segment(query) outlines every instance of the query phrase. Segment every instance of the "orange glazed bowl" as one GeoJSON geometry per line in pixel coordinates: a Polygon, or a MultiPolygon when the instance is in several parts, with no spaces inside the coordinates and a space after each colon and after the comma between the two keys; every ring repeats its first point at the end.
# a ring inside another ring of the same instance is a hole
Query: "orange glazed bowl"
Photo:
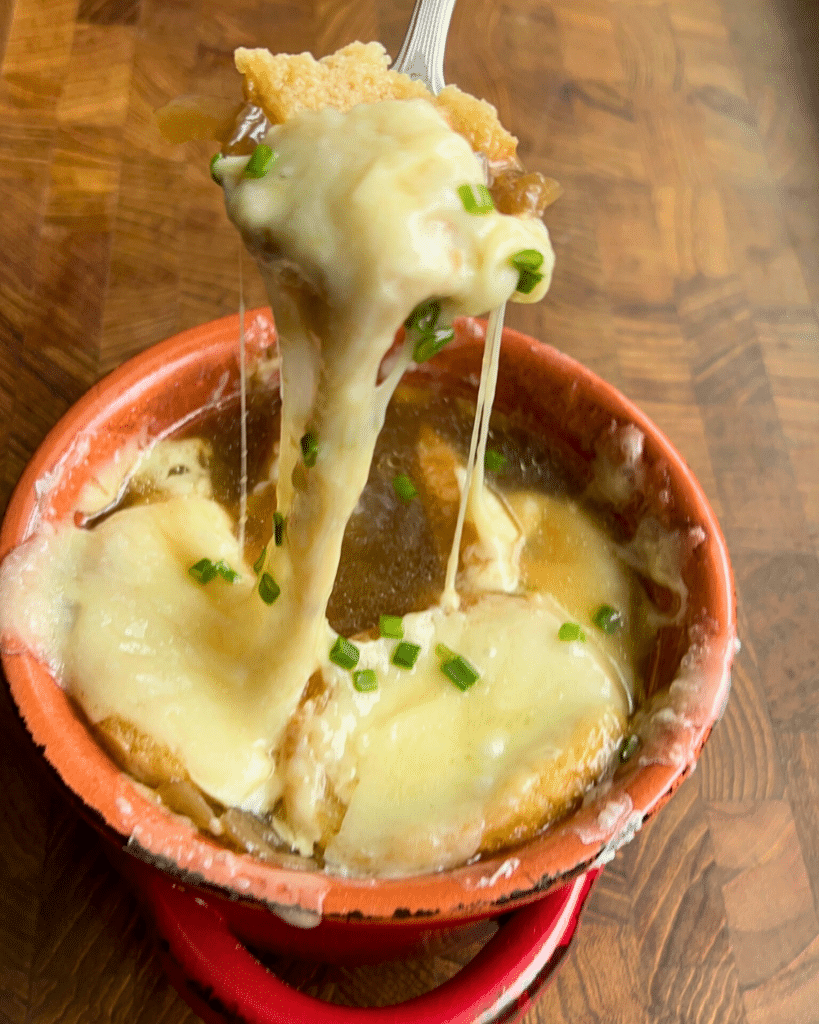
{"type": "MultiPolygon", "coordinates": [[[[626,532],[646,512],[683,536],[680,570],[689,595],[683,622],[661,629],[645,676],[646,699],[630,728],[640,735],[640,747],[607,782],[591,791],[579,809],[526,843],[448,871],[398,878],[351,878],[297,867],[290,858],[277,864],[227,850],[159,802],[152,792],[123,773],[96,742],[68,697],[35,656],[4,636],[3,664],[11,692],[32,737],[86,815],[117,849],[129,852],[119,863],[144,892],[171,947],[171,963],[193,982],[201,1004],[192,1003],[206,1019],[219,1020],[217,1004],[242,1020],[342,1020],[358,1012],[329,1006],[326,1018],[307,998],[287,1015],[262,1017],[201,972],[202,951],[186,954],[188,938],[207,933],[206,910],[226,942],[213,941],[212,953],[224,966],[237,937],[254,945],[325,960],[384,959],[419,948],[433,933],[528,905],[529,925],[543,933],[542,907],[550,905],[566,935],[592,877],[665,801],[694,767],[700,751],[727,700],[736,635],[733,581],[724,539],[701,487],[668,439],[626,398],[576,361],[537,340],[505,330],[495,407],[507,412],[522,410],[529,427],[550,435],[575,478],[590,480],[592,462],[601,456],[630,485],[627,494],[612,498],[610,513],[626,532]],[[170,904],[183,893],[194,915],[183,942],[170,904]]],[[[24,473],[11,500],[0,535],[0,557],[50,523],[70,517],[83,486],[130,441],[149,442],[202,410],[235,400],[239,381],[237,316],[192,329],[140,354],[97,384],[51,431],[24,473]]],[[[472,319],[457,322],[455,342],[414,373],[420,378],[441,374],[475,385],[480,372],[485,325],[472,319]]],[[[493,994],[484,992],[471,1008],[414,1006],[405,1019],[395,1007],[382,1020],[493,1020],[493,994]]],[[[246,315],[248,360],[258,358],[276,344],[269,313],[259,310],[246,315]]],[[[529,982],[543,966],[543,950],[527,964],[529,982]]],[[[245,961],[251,987],[262,980],[245,961]]]]}

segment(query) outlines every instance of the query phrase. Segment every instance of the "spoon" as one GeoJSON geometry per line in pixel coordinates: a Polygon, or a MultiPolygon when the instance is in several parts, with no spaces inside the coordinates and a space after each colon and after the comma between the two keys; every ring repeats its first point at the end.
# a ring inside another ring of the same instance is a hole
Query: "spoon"
{"type": "Polygon", "coordinates": [[[435,96],[444,88],[443,61],[449,24],[456,0],[416,0],[406,35],[391,70],[403,73],[415,80],[421,81],[435,96]]]}

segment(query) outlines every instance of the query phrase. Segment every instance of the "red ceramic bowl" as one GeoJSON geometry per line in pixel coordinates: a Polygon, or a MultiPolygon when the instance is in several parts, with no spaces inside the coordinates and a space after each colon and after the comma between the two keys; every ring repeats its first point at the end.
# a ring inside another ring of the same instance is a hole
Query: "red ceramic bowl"
{"type": "MultiPolygon", "coordinates": [[[[5,654],[3,662],[12,694],[37,745],[102,833],[138,858],[125,858],[122,865],[145,893],[170,946],[171,967],[194,979],[196,1008],[205,1016],[214,1003],[247,1021],[339,1020],[364,1012],[373,1020],[492,1021],[510,996],[524,998],[556,947],[570,936],[590,878],[668,797],[694,766],[700,750],[726,702],[736,638],[733,581],[724,541],[709,504],[686,464],[663,434],[627,399],[575,361],[544,344],[507,329],[504,338],[496,406],[508,410],[522,407],[534,427],[555,436],[574,472],[584,475],[598,451],[608,450],[616,462],[629,447],[641,483],[638,495],[616,513],[626,519],[638,509],[687,534],[682,570],[690,597],[682,628],[662,631],[649,683],[663,709],[645,724],[643,749],[616,773],[611,788],[555,827],[520,847],[454,870],[399,879],[353,879],[275,865],[223,849],[155,801],[149,792],[121,772],[91,737],[63,691],[31,653],[5,654]],[[290,993],[237,945],[236,938],[291,954],[327,960],[382,960],[415,950],[434,933],[531,904],[499,933],[481,959],[442,989],[399,1011],[343,1011],[290,993]]],[[[84,483],[133,437],[154,438],[202,408],[236,396],[238,317],[231,317],[186,332],[141,354],[96,385],[52,430],[22,476],[8,509],[0,537],[0,556],[48,523],[69,515],[84,483]]],[[[465,381],[478,379],[485,327],[469,319],[458,324],[455,342],[418,373],[450,372],[465,381]]],[[[245,319],[250,360],[276,342],[269,314],[253,310],[245,319]]]]}

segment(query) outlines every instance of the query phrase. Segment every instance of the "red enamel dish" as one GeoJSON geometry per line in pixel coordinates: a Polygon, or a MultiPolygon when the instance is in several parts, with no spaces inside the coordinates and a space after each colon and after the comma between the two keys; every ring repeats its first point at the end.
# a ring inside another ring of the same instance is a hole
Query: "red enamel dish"
{"type": "MultiPolygon", "coordinates": [[[[30,652],[5,653],[2,660],[12,695],[35,742],[92,821],[118,847],[136,855],[121,862],[144,893],[169,944],[169,969],[195,981],[187,996],[206,1020],[217,1020],[215,1005],[252,1024],[291,1021],[391,1020],[493,1021],[513,997],[520,1000],[546,975],[555,950],[570,937],[593,874],[656,812],[691,770],[727,699],[736,640],[735,602],[731,570],[722,534],[701,487],[669,441],[631,402],[576,361],[531,338],[505,330],[496,405],[504,410],[523,409],[534,427],[553,435],[581,474],[621,427],[633,424],[642,435],[642,506],[671,527],[687,530],[697,541],[687,549],[681,572],[689,592],[688,611],[679,629],[662,637],[651,686],[668,693],[669,711],[636,756],[616,772],[611,789],[527,844],[455,870],[397,879],[353,879],[281,866],[227,851],[165,808],[116,767],[94,740],[44,666],[30,652]],[[231,959],[239,940],[307,958],[364,962],[406,955],[422,947],[430,935],[522,907],[474,963],[418,1006],[403,1011],[344,1011],[301,997],[276,981],[246,952],[231,959]],[[266,997],[237,994],[242,985],[266,997]]],[[[84,484],[132,438],[152,439],[208,404],[223,401],[238,388],[238,317],[229,317],[183,333],[138,355],[95,386],[52,430],[25,471],[10,502],[0,535],[0,556],[50,522],[69,516],[84,484]]],[[[470,319],[457,324],[456,340],[419,373],[449,372],[464,380],[477,379],[483,346],[483,325],[470,319]]],[[[246,318],[249,359],[275,344],[275,332],[265,311],[251,311],[246,318]]]]}

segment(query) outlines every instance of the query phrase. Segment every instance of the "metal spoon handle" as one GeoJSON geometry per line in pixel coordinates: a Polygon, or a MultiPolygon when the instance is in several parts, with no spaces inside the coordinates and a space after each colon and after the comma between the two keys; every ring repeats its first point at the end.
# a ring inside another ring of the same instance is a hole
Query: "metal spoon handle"
{"type": "Polygon", "coordinates": [[[447,35],[452,13],[456,0],[416,0],[407,32],[397,57],[392,65],[392,69],[406,74],[411,78],[422,81],[436,96],[444,87],[443,64],[447,35]]]}

